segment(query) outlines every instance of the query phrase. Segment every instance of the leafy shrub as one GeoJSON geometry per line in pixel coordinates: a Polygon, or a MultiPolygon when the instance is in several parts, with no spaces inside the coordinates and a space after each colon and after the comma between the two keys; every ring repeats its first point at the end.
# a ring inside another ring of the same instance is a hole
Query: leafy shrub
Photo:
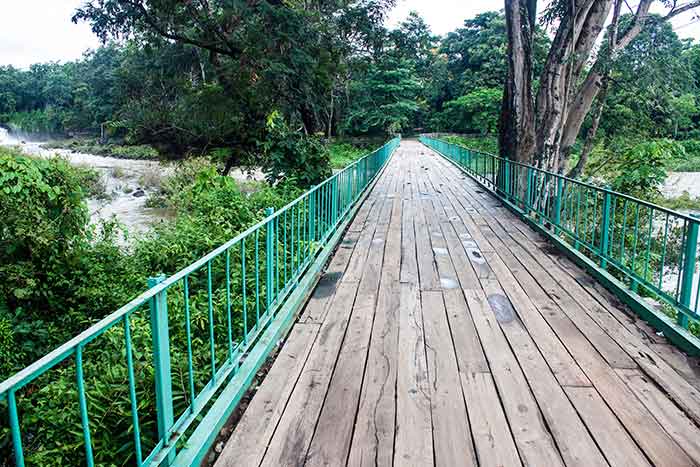
{"type": "Polygon", "coordinates": [[[447,141],[454,144],[459,144],[470,149],[485,152],[492,154],[498,154],[498,142],[496,136],[488,136],[450,135],[443,138],[447,141]]]}
{"type": "Polygon", "coordinates": [[[672,160],[686,159],[685,148],[677,142],[666,139],[639,142],[630,146],[617,158],[612,161],[611,168],[614,173],[612,180],[612,187],[617,191],[652,200],[658,196],[659,188],[667,176],[667,167],[672,160]]]}
{"type": "Polygon", "coordinates": [[[277,112],[273,112],[268,119],[268,139],[261,145],[264,153],[263,169],[270,184],[274,184],[287,180],[303,187],[307,187],[320,182],[331,175],[330,160],[328,152],[320,139],[313,136],[308,136],[299,131],[292,130],[277,112]]]}
{"type": "Polygon", "coordinates": [[[493,134],[497,132],[498,121],[500,112],[503,91],[499,88],[477,88],[471,92],[446,103],[443,112],[442,120],[448,124],[447,128],[454,131],[465,132],[476,132],[486,134],[493,134]]]}
{"type": "Polygon", "coordinates": [[[351,144],[342,142],[337,142],[329,145],[328,149],[332,168],[335,169],[342,169],[349,165],[369,152],[369,150],[356,147],[351,144]]]}

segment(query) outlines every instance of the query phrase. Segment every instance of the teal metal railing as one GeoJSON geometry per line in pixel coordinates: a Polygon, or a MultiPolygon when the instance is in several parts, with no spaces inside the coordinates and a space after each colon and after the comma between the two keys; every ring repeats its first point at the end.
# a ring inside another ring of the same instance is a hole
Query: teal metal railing
{"type": "Polygon", "coordinates": [[[423,135],[421,142],[435,150],[460,167],[512,207],[576,250],[597,262],[598,266],[624,281],[629,288],[655,298],[666,304],[680,327],[698,332],[700,279],[696,272],[699,222],[696,218],[627,195],[494,155],[478,151],[423,135]]]}
{"type": "Polygon", "coordinates": [[[75,463],[125,465],[187,465],[200,460],[216,436],[216,432],[253,379],[255,373],[283,333],[283,324],[290,324],[297,309],[286,310],[285,304],[294,297],[299,306],[315,282],[309,276],[320,271],[327,256],[361,200],[398,145],[397,137],[303,194],[277,212],[267,209],[267,217],[171,277],[150,278],[149,289],[73,339],[0,384],[0,402],[6,405],[10,433],[3,442],[8,453],[10,444],[17,467],[36,454],[44,430],[59,429],[59,421],[42,420],[48,427],[27,426],[22,422],[23,410],[42,410],[42,394],[49,385],[56,384],[71,397],[64,410],[77,410],[74,425],[62,429],[67,442],[79,435],[75,463]],[[110,412],[101,408],[97,415],[91,402],[100,396],[89,391],[98,378],[116,372],[116,381],[123,384],[124,401],[112,401],[111,410],[118,412],[119,403],[128,407],[113,426],[99,428],[109,430],[107,439],[127,431],[131,441],[115,448],[108,459],[94,444],[97,438],[104,444],[105,432],[95,433],[96,418],[104,419],[110,412]],[[112,349],[107,360],[90,361],[91,348],[112,349]]]}

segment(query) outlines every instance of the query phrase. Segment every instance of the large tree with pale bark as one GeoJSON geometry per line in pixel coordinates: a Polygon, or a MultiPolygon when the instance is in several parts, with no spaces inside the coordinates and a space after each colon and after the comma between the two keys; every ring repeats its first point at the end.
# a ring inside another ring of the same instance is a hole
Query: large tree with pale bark
{"type": "MultiPolygon", "coordinates": [[[[541,20],[554,30],[554,36],[542,73],[536,78],[533,72],[533,43],[537,20],[537,0],[505,0],[505,7],[508,42],[508,68],[501,111],[499,143],[501,154],[513,160],[535,164],[540,167],[560,173],[566,170],[573,146],[587,116],[591,113],[591,125],[586,133],[582,156],[583,162],[595,135],[608,88],[613,85],[608,78],[610,70],[621,53],[644,29],[700,7],[700,0],[661,0],[665,11],[664,15],[651,15],[650,9],[655,0],[642,0],[634,7],[624,0],[552,0],[541,16],[541,20]],[[607,41],[598,40],[607,26],[607,41]],[[632,15],[629,21],[620,21],[625,14],[632,15]]],[[[570,173],[575,176],[582,164],[578,164],[570,173]]]]}

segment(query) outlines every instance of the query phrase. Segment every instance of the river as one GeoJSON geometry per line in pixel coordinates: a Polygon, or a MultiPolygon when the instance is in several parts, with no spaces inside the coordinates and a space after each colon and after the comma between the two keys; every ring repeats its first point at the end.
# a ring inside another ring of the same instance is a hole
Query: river
{"type": "Polygon", "coordinates": [[[74,152],[70,150],[44,148],[42,142],[25,140],[10,134],[7,129],[0,127],[0,145],[18,147],[25,153],[32,156],[47,158],[57,156],[64,158],[73,165],[93,168],[98,171],[105,189],[105,195],[98,198],[89,198],[87,202],[92,223],[97,223],[101,220],[117,219],[129,233],[138,233],[146,231],[155,223],[167,217],[169,213],[165,210],[146,207],[147,196],[154,192],[162,179],[170,173],[171,168],[157,161],[113,158],[74,152]]]}

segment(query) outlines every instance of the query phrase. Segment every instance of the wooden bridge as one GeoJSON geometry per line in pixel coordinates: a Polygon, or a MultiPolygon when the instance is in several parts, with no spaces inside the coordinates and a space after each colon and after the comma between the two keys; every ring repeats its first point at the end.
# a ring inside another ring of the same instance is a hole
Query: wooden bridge
{"type": "Polygon", "coordinates": [[[566,258],[458,168],[418,142],[404,140],[357,213],[311,297],[218,456],[217,466],[386,466],[471,465],[494,466],[687,466],[700,464],[700,371],[698,366],[625,309],[589,275],[566,258]]]}

